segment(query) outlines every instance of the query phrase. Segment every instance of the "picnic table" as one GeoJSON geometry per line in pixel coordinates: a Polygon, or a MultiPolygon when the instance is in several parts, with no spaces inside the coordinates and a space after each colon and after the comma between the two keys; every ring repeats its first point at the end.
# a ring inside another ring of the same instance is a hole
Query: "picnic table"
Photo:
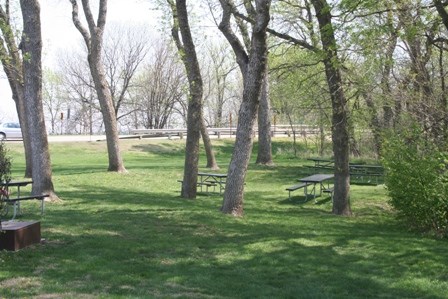
{"type": "Polygon", "coordinates": [[[315,199],[316,195],[316,186],[319,186],[319,195],[321,195],[323,190],[328,189],[330,189],[329,182],[330,180],[334,178],[334,174],[315,174],[310,176],[299,179],[300,182],[305,183],[312,184],[313,186],[312,192],[315,199]],[[327,181],[327,187],[325,187],[324,182],[327,181]]]}
{"type": "Polygon", "coordinates": [[[41,200],[41,213],[44,214],[44,198],[49,196],[47,195],[40,195],[22,196],[20,188],[28,185],[34,182],[31,180],[12,180],[7,182],[0,182],[0,188],[5,191],[0,195],[2,196],[1,200],[3,205],[1,213],[1,216],[6,216],[9,210],[9,206],[12,205],[13,207],[13,211],[12,220],[14,220],[17,214],[21,213],[20,208],[20,202],[24,200],[30,200],[32,199],[41,200]],[[11,186],[13,188],[17,188],[16,194],[11,190],[11,186]],[[15,196],[11,198],[11,195],[15,196]]]}
{"type": "Polygon", "coordinates": [[[361,182],[372,183],[375,179],[375,183],[378,184],[378,179],[383,177],[384,175],[384,168],[380,165],[355,164],[350,164],[349,167],[349,171],[352,178],[361,180],[361,182]]]}
{"type": "Polygon", "coordinates": [[[319,186],[319,196],[323,192],[327,192],[333,194],[333,188],[329,184],[330,180],[334,178],[334,174],[315,174],[310,176],[305,177],[298,180],[300,183],[287,188],[286,189],[289,193],[289,200],[291,197],[291,192],[299,189],[304,188],[304,192],[306,199],[309,195],[313,195],[313,198],[316,198],[316,187],[319,186]],[[308,192],[308,186],[312,186],[311,192],[308,192]],[[327,186],[325,186],[324,182],[327,182],[327,186]]]}
{"type": "MultiPolygon", "coordinates": [[[[361,183],[373,183],[378,184],[381,180],[384,175],[384,169],[381,165],[367,164],[362,163],[358,162],[359,163],[349,163],[349,172],[353,179],[361,183]]],[[[312,168],[314,173],[318,173],[323,170],[334,170],[334,160],[330,159],[318,158],[308,158],[307,160],[315,162],[313,166],[305,166],[312,168]]]]}
{"type": "Polygon", "coordinates": [[[317,168],[334,168],[334,160],[330,159],[318,158],[309,158],[307,159],[314,162],[314,167],[317,168]]]}
{"type": "Polygon", "coordinates": [[[219,193],[221,194],[223,190],[225,190],[226,181],[227,177],[227,174],[217,173],[211,173],[199,172],[198,174],[199,180],[198,184],[199,183],[202,187],[202,185],[212,184],[212,186],[219,186],[219,193]]]}

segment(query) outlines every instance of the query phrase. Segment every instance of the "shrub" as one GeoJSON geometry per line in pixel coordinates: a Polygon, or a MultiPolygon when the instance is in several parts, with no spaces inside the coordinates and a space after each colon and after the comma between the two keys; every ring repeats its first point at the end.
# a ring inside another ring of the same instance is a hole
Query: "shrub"
{"type": "Polygon", "coordinates": [[[11,159],[8,155],[8,151],[4,143],[5,142],[0,142],[0,181],[2,182],[6,181],[6,182],[10,180],[11,178],[10,173],[11,175],[11,159]]]}
{"type": "Polygon", "coordinates": [[[386,138],[383,148],[383,162],[386,172],[385,181],[391,204],[397,212],[398,216],[406,222],[411,228],[427,232],[432,232],[442,237],[448,237],[448,152],[442,152],[424,138],[418,128],[394,137],[386,138]]]}
{"type": "MultiPolygon", "coordinates": [[[[9,182],[11,179],[10,172],[11,174],[11,159],[8,155],[8,151],[5,146],[4,142],[0,142],[0,182],[9,182]]],[[[2,214],[4,205],[3,198],[7,196],[7,191],[4,187],[0,187],[0,217],[2,214]]],[[[0,219],[0,230],[1,228],[1,217],[0,219]]]]}

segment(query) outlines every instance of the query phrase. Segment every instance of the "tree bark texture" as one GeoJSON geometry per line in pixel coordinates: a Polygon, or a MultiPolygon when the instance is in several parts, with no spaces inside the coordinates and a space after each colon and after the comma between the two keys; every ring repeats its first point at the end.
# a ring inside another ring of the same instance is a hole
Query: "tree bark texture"
{"type": "Polygon", "coordinates": [[[11,89],[12,95],[17,111],[22,133],[26,165],[24,177],[32,178],[32,151],[31,144],[29,139],[25,112],[24,101],[23,71],[22,60],[16,41],[17,40],[14,35],[14,31],[10,24],[9,5],[9,1],[7,1],[5,10],[1,5],[0,8],[0,29],[4,38],[0,38],[0,58],[11,89]]]}
{"type": "Polygon", "coordinates": [[[188,110],[187,115],[187,130],[186,151],[184,167],[184,174],[182,186],[181,197],[186,198],[195,198],[197,193],[197,179],[199,156],[199,145],[201,129],[203,125],[202,107],[203,83],[194,43],[191,34],[188,18],[188,13],[186,5],[186,0],[176,0],[176,3],[172,0],[166,0],[171,8],[173,16],[173,21],[172,36],[180,53],[183,62],[185,67],[189,84],[188,110]]]}
{"type": "Polygon", "coordinates": [[[442,22],[447,30],[448,30],[448,13],[445,8],[446,4],[443,3],[447,1],[442,2],[441,0],[433,0],[433,2],[439,15],[441,18],[442,22]]]}
{"type": "Polygon", "coordinates": [[[212,143],[207,130],[204,119],[205,118],[201,117],[201,122],[202,120],[201,127],[201,134],[204,145],[205,150],[207,159],[207,163],[206,168],[208,168],[212,170],[218,170],[219,168],[218,164],[217,163],[213,149],[212,143]]]}
{"type": "Polygon", "coordinates": [[[381,134],[382,130],[379,118],[377,114],[377,110],[374,101],[369,93],[365,93],[363,96],[366,102],[366,105],[370,113],[370,127],[372,131],[374,143],[374,151],[376,155],[376,158],[379,159],[381,152],[382,142],[382,138],[381,134]]]}
{"type": "Polygon", "coordinates": [[[326,0],[312,0],[316,15],[319,24],[321,39],[324,55],[324,66],[332,103],[332,133],[333,149],[335,164],[335,170],[333,208],[333,213],[337,215],[351,215],[351,211],[349,197],[350,184],[349,165],[349,152],[348,107],[346,98],[343,89],[343,85],[340,70],[340,62],[337,53],[337,45],[331,18],[331,10],[326,0]]]}
{"type": "Polygon", "coordinates": [[[268,72],[266,68],[265,72],[260,96],[260,100],[258,112],[258,153],[256,161],[256,164],[266,165],[269,166],[273,166],[271,137],[271,115],[269,93],[269,87],[268,72]]]}
{"type": "Polygon", "coordinates": [[[223,16],[219,28],[222,32],[232,47],[237,57],[237,61],[242,71],[244,82],[243,98],[239,113],[236,137],[234,149],[231,161],[229,166],[225,192],[221,212],[235,216],[243,216],[244,183],[253,144],[253,129],[255,124],[261,91],[262,84],[267,62],[267,36],[266,31],[270,16],[269,12],[270,6],[270,1],[266,0],[260,0],[256,1],[255,23],[254,22],[251,40],[250,55],[247,55],[242,44],[233,32],[230,26],[231,5],[231,1],[220,0],[223,11],[223,16]]]}
{"type": "Polygon", "coordinates": [[[422,11],[416,10],[414,14],[411,2],[400,1],[398,17],[400,21],[403,25],[404,33],[403,39],[406,45],[406,49],[410,58],[411,65],[408,77],[411,81],[413,86],[413,95],[409,100],[407,104],[410,110],[415,116],[423,127],[426,133],[430,133],[435,140],[439,139],[441,130],[437,115],[439,111],[434,94],[433,85],[431,81],[431,73],[429,65],[430,59],[432,55],[432,47],[427,47],[427,39],[433,39],[434,33],[434,29],[430,29],[425,33],[426,37],[423,38],[415,33],[415,28],[419,26],[416,22],[416,15],[422,18],[422,11]]]}
{"type": "Polygon", "coordinates": [[[184,185],[182,189],[182,196],[186,198],[195,198],[197,190],[197,180],[199,153],[200,132],[203,120],[202,111],[203,84],[198,61],[190,29],[188,18],[188,14],[186,6],[186,0],[177,0],[176,5],[178,13],[179,23],[179,28],[182,38],[185,53],[184,60],[186,70],[189,83],[189,92],[190,90],[187,119],[187,131],[186,154],[184,170],[184,185]]]}
{"type": "Polygon", "coordinates": [[[53,186],[51,164],[47,137],[42,102],[42,67],[41,63],[42,45],[40,14],[40,9],[38,0],[20,0],[23,20],[23,35],[22,42],[24,85],[25,113],[27,120],[30,140],[32,148],[32,174],[33,182],[32,193],[38,195],[45,194],[49,194],[51,199],[57,199],[53,186]]]}
{"type": "Polygon", "coordinates": [[[96,24],[93,17],[88,0],[82,0],[83,9],[88,25],[88,31],[79,20],[77,0],[70,0],[72,4],[72,16],[74,25],[82,35],[88,50],[88,60],[89,66],[94,83],[100,105],[104,123],[109,161],[108,171],[120,172],[127,172],[124,166],[119,146],[119,137],[115,112],[110,89],[108,85],[102,61],[102,54],[103,36],[107,12],[107,0],[100,0],[98,19],[96,24]]]}

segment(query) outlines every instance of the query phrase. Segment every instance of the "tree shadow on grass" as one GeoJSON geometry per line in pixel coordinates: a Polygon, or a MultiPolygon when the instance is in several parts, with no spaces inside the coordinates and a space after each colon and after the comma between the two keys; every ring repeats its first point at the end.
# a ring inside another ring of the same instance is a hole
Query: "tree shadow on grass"
{"type": "MultiPolygon", "coordinates": [[[[447,280],[444,268],[448,261],[446,242],[423,239],[407,233],[390,221],[377,221],[373,218],[357,219],[333,216],[321,206],[280,204],[262,196],[262,192],[248,192],[245,218],[228,217],[218,212],[222,196],[208,196],[189,201],[176,196],[171,192],[140,192],[136,191],[118,192],[118,187],[103,187],[98,190],[64,191],[65,203],[48,207],[47,214],[42,225],[42,232],[48,243],[16,253],[2,254],[2,269],[12,277],[38,280],[38,288],[18,287],[13,291],[5,287],[3,296],[28,297],[38,295],[37,290],[51,294],[69,294],[74,297],[90,294],[94,296],[214,298],[400,298],[443,298],[442,291],[448,289],[447,284],[433,288],[434,284],[426,284],[420,279],[427,279],[436,283],[447,280]]],[[[0,279],[0,286],[8,285],[0,279]]]]}
{"type": "Polygon", "coordinates": [[[297,195],[295,196],[291,196],[290,198],[286,198],[278,201],[279,204],[286,205],[302,205],[307,203],[313,200],[313,197],[302,195],[303,196],[297,195]]]}

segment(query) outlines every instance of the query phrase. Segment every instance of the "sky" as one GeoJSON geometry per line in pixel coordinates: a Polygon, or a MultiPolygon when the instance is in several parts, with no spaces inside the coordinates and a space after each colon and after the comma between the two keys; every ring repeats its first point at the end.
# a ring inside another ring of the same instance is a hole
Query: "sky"
{"type": "MultiPolygon", "coordinates": [[[[71,5],[69,0],[40,0],[43,47],[43,67],[52,67],[55,63],[55,58],[61,51],[65,51],[77,46],[81,43],[82,39],[80,34],[74,26],[71,17],[71,5]]],[[[159,19],[158,14],[153,8],[148,0],[108,0],[108,11],[106,25],[114,23],[119,24],[125,24],[131,26],[148,26],[150,32],[156,35],[159,19]]],[[[14,102],[11,96],[11,90],[3,72],[0,72],[0,122],[7,121],[17,121],[17,115],[14,102]]],[[[80,16],[83,14],[80,6],[80,16]]],[[[92,4],[97,1],[91,1],[92,4]]]]}

